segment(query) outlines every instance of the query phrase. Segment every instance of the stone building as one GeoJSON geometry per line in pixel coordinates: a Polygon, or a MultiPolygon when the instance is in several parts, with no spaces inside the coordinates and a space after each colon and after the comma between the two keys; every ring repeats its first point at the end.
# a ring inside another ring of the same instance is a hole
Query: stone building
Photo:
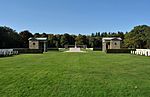
{"type": "Polygon", "coordinates": [[[120,49],[121,47],[121,43],[122,39],[120,38],[112,37],[108,37],[110,38],[102,38],[102,50],[105,51],[108,49],[120,49]]]}
{"type": "Polygon", "coordinates": [[[30,38],[28,39],[29,41],[29,49],[41,49],[45,52],[47,52],[47,38],[30,38]]]}

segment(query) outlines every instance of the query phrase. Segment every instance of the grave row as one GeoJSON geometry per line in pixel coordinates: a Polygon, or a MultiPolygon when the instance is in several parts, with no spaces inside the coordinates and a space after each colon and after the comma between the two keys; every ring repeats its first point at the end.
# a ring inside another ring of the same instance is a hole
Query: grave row
{"type": "Polygon", "coordinates": [[[131,54],[139,55],[146,56],[150,56],[150,49],[136,49],[136,51],[131,51],[131,54]]]}
{"type": "Polygon", "coordinates": [[[0,57],[10,56],[14,55],[18,55],[18,51],[14,51],[13,49],[0,49],[0,57]]]}

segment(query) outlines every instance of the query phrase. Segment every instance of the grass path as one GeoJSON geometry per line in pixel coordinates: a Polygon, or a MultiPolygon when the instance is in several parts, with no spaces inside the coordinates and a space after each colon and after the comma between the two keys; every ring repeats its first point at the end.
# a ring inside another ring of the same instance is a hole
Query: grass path
{"type": "Polygon", "coordinates": [[[100,52],[76,53],[51,52],[47,52],[49,53],[32,55],[31,54],[25,55],[20,55],[12,57],[4,58],[0,58],[0,97],[150,97],[150,59],[149,57],[129,55],[127,54],[107,54],[100,52]]]}

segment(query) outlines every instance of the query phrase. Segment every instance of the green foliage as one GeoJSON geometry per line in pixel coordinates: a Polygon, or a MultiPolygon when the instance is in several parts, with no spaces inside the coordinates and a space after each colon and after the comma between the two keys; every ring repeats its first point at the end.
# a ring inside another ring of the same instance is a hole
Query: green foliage
{"type": "Polygon", "coordinates": [[[149,57],[131,55],[127,54],[107,54],[100,52],[76,53],[69,53],[51,52],[48,53],[32,55],[34,54],[20,55],[12,57],[4,58],[0,58],[0,97],[149,97],[150,93],[150,82],[149,78],[150,72],[150,61],[149,57]]]}
{"type": "Polygon", "coordinates": [[[28,53],[33,54],[39,54],[44,52],[40,49],[34,49],[22,48],[15,48],[14,51],[18,51],[19,54],[30,54],[28,53]]]}
{"type": "Polygon", "coordinates": [[[35,33],[34,36],[36,38],[40,37],[42,36],[38,33],[35,33]]]}
{"type": "Polygon", "coordinates": [[[23,31],[18,34],[21,36],[22,43],[22,47],[27,48],[29,47],[29,40],[28,39],[32,37],[33,37],[32,33],[27,30],[23,31]]]}
{"type": "Polygon", "coordinates": [[[76,40],[77,45],[83,45],[87,44],[87,37],[84,35],[79,34],[76,38],[75,40],[76,40]]]}
{"type": "Polygon", "coordinates": [[[59,49],[57,48],[49,48],[46,50],[51,51],[59,51],[59,49]]]}
{"type": "Polygon", "coordinates": [[[130,31],[130,32],[125,35],[125,39],[124,42],[126,47],[135,48],[150,48],[150,42],[149,44],[150,38],[149,39],[150,35],[150,27],[146,25],[142,25],[134,27],[134,29],[130,31]]]}
{"type": "Polygon", "coordinates": [[[66,33],[66,35],[65,33],[62,37],[61,35],[61,39],[60,42],[62,47],[64,47],[64,45],[69,45],[69,43],[70,35],[66,33]]]}
{"type": "Polygon", "coordinates": [[[93,48],[93,51],[102,51],[102,48],[93,48]]]}
{"type": "Polygon", "coordinates": [[[51,48],[56,47],[58,48],[60,45],[60,40],[61,36],[59,35],[55,36],[57,35],[49,34],[48,37],[48,45],[49,49],[51,46],[51,48]]]}
{"type": "Polygon", "coordinates": [[[21,38],[20,37],[16,31],[8,27],[1,27],[0,25],[0,48],[10,48],[19,47],[21,42],[21,38]]]}
{"type": "Polygon", "coordinates": [[[108,49],[107,48],[106,53],[131,53],[131,50],[134,50],[135,52],[135,49],[108,49]]]}
{"type": "Polygon", "coordinates": [[[92,48],[102,48],[102,37],[122,37],[120,38],[124,39],[124,34],[123,32],[113,33],[108,32],[110,33],[104,32],[105,33],[96,32],[96,34],[92,33],[91,35],[80,35],[82,34],[76,35],[71,35],[66,33],[64,34],[58,35],[60,34],[54,35],[55,34],[50,34],[46,35],[48,36],[48,47],[51,48],[56,48],[54,47],[58,48],[63,47],[66,45],[74,45],[76,41],[77,45],[87,45],[87,47],[92,48]]]}

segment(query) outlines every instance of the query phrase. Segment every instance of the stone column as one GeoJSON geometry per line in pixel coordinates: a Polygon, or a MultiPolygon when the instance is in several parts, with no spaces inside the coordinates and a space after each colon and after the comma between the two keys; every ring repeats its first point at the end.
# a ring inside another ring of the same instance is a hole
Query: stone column
{"type": "Polygon", "coordinates": [[[102,45],[102,50],[105,51],[106,51],[106,42],[103,42],[102,45]]]}
{"type": "Polygon", "coordinates": [[[44,41],[44,52],[47,52],[46,47],[46,41],[44,41]]]}

